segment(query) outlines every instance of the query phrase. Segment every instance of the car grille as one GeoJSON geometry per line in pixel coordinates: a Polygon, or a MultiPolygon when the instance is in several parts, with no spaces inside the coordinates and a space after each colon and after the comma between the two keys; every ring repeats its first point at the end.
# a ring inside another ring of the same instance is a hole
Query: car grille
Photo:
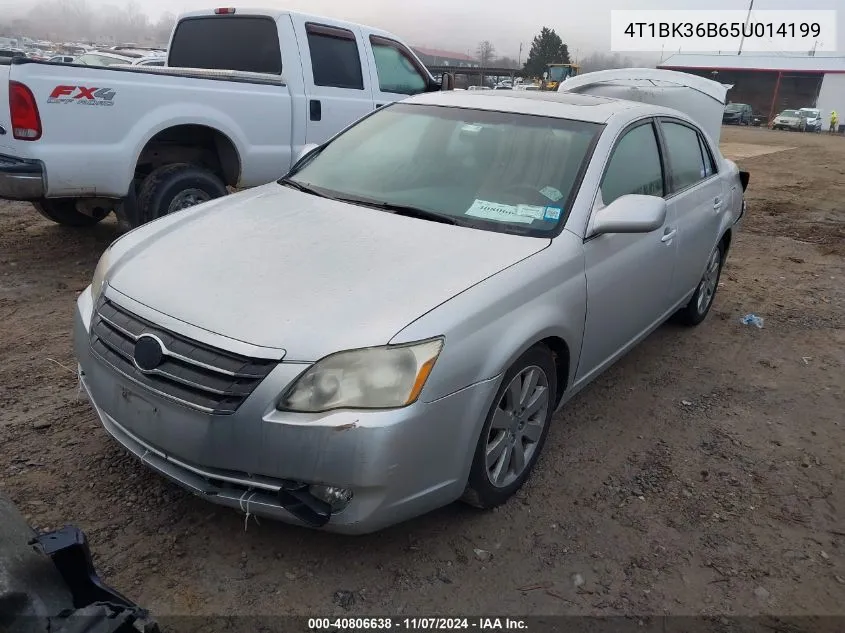
{"type": "Polygon", "coordinates": [[[137,316],[105,298],[96,309],[91,327],[91,348],[97,356],[129,379],[164,397],[205,412],[224,415],[234,413],[243,402],[278,363],[278,361],[251,358],[214,348],[157,326],[137,316]],[[136,341],[143,334],[150,334],[160,339],[165,348],[163,360],[155,370],[143,372],[134,363],[134,349],[136,341]]]}

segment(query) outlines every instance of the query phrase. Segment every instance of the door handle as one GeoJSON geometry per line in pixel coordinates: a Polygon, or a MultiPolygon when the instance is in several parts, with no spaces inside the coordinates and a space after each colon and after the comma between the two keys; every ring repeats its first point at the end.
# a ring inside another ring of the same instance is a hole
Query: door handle
{"type": "Polygon", "coordinates": [[[714,200],[713,206],[714,210],[718,211],[721,209],[722,205],[722,200],[720,197],[716,197],[714,200]]]}
{"type": "Polygon", "coordinates": [[[661,242],[666,243],[670,242],[675,235],[676,235],[677,231],[676,229],[668,229],[668,227],[661,238],[661,242]]]}
{"type": "Polygon", "coordinates": [[[321,121],[321,104],[320,100],[312,99],[309,103],[309,112],[311,121],[321,121]]]}

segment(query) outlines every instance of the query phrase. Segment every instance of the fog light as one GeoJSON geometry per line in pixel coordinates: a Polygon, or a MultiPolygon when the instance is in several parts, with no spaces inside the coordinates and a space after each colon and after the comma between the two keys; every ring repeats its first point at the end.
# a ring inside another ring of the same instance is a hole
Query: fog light
{"type": "Polygon", "coordinates": [[[344,509],[349,503],[353,496],[352,490],[342,488],[333,486],[313,485],[309,489],[310,493],[315,497],[329,504],[332,508],[332,512],[338,512],[344,509]]]}

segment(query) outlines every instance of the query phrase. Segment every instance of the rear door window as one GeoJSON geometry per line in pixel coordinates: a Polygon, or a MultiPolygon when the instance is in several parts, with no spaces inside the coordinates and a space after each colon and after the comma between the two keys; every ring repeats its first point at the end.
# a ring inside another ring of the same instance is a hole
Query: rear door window
{"type": "Polygon", "coordinates": [[[228,15],[216,15],[187,18],[180,21],[174,33],[169,51],[168,66],[175,67],[242,71],[273,74],[282,74],[282,63],[277,23],[269,17],[228,15]]]}
{"type": "Polygon", "coordinates": [[[309,23],[306,27],[314,84],[318,86],[363,90],[364,86],[360,55],[354,33],[348,30],[309,23]]]}
{"type": "MultiPolygon", "coordinates": [[[[661,125],[663,131],[672,177],[673,193],[693,186],[710,175],[704,161],[701,144],[698,132],[689,126],[664,120],[661,125]]],[[[714,166],[710,166],[711,174],[714,166]]]]}

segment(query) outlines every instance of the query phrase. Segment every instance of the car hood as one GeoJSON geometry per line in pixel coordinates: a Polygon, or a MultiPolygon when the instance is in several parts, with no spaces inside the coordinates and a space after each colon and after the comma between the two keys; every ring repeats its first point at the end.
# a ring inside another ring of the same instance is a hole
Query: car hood
{"type": "Polygon", "coordinates": [[[408,324],[455,295],[548,246],[551,240],[491,232],[406,217],[308,195],[273,183],[162,218],[127,235],[108,276],[108,284],[117,291],[157,311],[210,332],[255,345],[283,350],[287,360],[313,361],[334,351],[384,344],[408,324]]]}

